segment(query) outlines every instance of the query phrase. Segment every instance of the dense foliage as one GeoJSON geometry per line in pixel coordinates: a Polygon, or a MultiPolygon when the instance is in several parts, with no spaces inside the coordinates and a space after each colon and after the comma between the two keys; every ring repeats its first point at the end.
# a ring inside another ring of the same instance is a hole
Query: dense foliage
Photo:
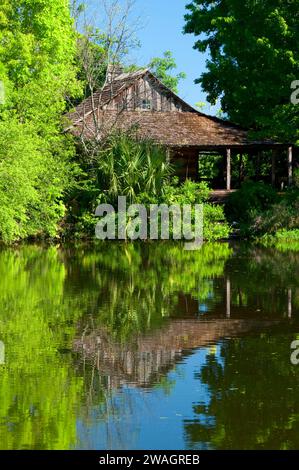
{"type": "Polygon", "coordinates": [[[69,163],[73,150],[67,137],[62,135],[60,121],[66,105],[67,94],[75,95],[78,91],[74,61],[76,49],[75,34],[67,2],[63,0],[54,0],[49,3],[42,0],[6,0],[1,4],[0,17],[0,79],[4,84],[5,90],[4,103],[0,104],[0,161],[1,165],[0,186],[0,237],[8,242],[42,234],[54,236],[58,229],[58,223],[64,213],[63,197],[67,188],[71,183],[71,164],[69,163]]]}
{"type": "Polygon", "coordinates": [[[272,187],[261,182],[246,182],[241,187],[241,189],[231,194],[228,199],[225,210],[229,221],[236,224],[239,227],[241,235],[252,237],[263,237],[264,243],[271,244],[276,238],[293,241],[298,236],[299,220],[299,192],[297,188],[292,188],[283,193],[277,193],[272,187]]]}
{"type": "Polygon", "coordinates": [[[94,236],[95,225],[97,220],[94,215],[97,206],[101,203],[112,204],[117,211],[118,196],[127,196],[127,205],[134,204],[143,204],[149,210],[151,204],[166,204],[170,206],[174,204],[181,206],[186,205],[204,204],[204,235],[207,240],[214,240],[228,237],[230,233],[230,228],[226,221],[223,208],[209,203],[211,191],[206,183],[196,183],[188,180],[180,184],[178,178],[172,178],[174,168],[169,162],[167,152],[164,148],[146,140],[141,140],[132,133],[126,134],[117,133],[110,136],[105,144],[92,160],[83,159],[80,167],[84,170],[71,196],[67,225],[72,234],[77,238],[94,236]]]}
{"type": "Polygon", "coordinates": [[[200,52],[208,51],[211,57],[207,62],[207,69],[198,80],[208,95],[208,99],[213,105],[220,97],[222,109],[232,121],[261,132],[262,136],[275,137],[287,141],[296,142],[298,138],[299,108],[290,103],[291,83],[299,77],[298,28],[298,20],[299,0],[287,2],[279,0],[194,0],[187,5],[185,32],[194,34],[196,38],[195,48],[200,52]]]}
{"type": "Polygon", "coordinates": [[[257,183],[249,181],[244,183],[238,191],[231,193],[226,205],[226,211],[231,221],[246,222],[252,217],[253,217],[258,213],[267,209],[276,201],[277,197],[276,191],[272,187],[261,182],[257,182],[257,183]]]}
{"type": "MultiPolygon", "coordinates": [[[[180,205],[182,207],[186,205],[194,206],[196,204],[203,204],[204,228],[203,226],[205,240],[210,240],[224,239],[228,238],[231,232],[229,224],[228,224],[222,207],[218,205],[214,205],[209,202],[211,191],[206,183],[198,183],[188,180],[180,184],[178,178],[173,178],[169,183],[165,185],[160,199],[155,201],[151,197],[151,202],[154,202],[170,206],[174,204],[180,205]]],[[[143,201],[144,196],[143,194],[140,201],[143,201]]]]}
{"type": "Polygon", "coordinates": [[[127,196],[128,202],[133,203],[140,192],[145,192],[155,197],[159,196],[163,190],[163,185],[172,173],[172,168],[168,160],[166,150],[150,141],[138,139],[127,134],[118,134],[109,137],[104,148],[99,153],[97,160],[97,180],[105,199],[110,202],[116,202],[118,195],[127,196]]]}

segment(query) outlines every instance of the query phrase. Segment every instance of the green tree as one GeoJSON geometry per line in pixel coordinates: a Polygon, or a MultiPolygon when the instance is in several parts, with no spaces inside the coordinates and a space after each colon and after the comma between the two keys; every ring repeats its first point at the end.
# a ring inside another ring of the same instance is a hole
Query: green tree
{"type": "Polygon", "coordinates": [[[213,0],[194,0],[187,5],[185,32],[194,34],[197,38],[194,48],[201,52],[209,51],[211,57],[207,62],[207,70],[197,81],[208,94],[208,101],[214,105],[220,97],[222,109],[232,121],[258,131],[260,136],[266,136],[294,142],[298,139],[299,108],[290,103],[291,83],[299,77],[298,26],[298,14],[299,0],[288,2],[278,0],[213,0]]]}
{"type": "Polygon", "coordinates": [[[0,336],[5,346],[5,365],[0,367],[0,394],[1,398],[0,413],[0,449],[68,449],[76,443],[76,421],[74,412],[77,408],[82,390],[82,379],[75,374],[70,355],[63,355],[58,352],[69,348],[76,329],[76,321],[80,315],[80,311],[69,304],[63,307],[64,282],[67,274],[65,267],[59,257],[57,249],[53,247],[46,250],[35,246],[27,246],[18,251],[10,249],[0,251],[0,273],[2,280],[0,299],[0,336]]]}
{"type": "Polygon", "coordinates": [[[148,66],[151,70],[163,84],[172,90],[173,92],[178,93],[178,85],[181,80],[186,78],[186,74],[183,72],[173,75],[173,71],[177,70],[177,65],[171,51],[165,51],[162,58],[158,58],[160,57],[153,58],[150,62],[148,66]]]}
{"type": "Polygon", "coordinates": [[[0,200],[1,213],[0,224],[0,237],[8,241],[43,234],[54,235],[57,229],[57,224],[64,212],[63,199],[64,193],[71,176],[69,159],[73,153],[69,138],[62,135],[61,117],[66,107],[66,99],[68,95],[76,95],[79,91],[74,62],[76,50],[76,36],[70,14],[68,2],[61,0],[47,2],[43,0],[13,0],[2,3],[0,9],[0,78],[5,84],[5,101],[0,107],[0,155],[1,169],[0,200]]]}

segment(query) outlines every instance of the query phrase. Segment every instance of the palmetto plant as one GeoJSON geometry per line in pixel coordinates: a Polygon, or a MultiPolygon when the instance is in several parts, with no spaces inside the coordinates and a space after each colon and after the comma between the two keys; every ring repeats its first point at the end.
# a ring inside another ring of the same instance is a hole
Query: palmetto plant
{"type": "Polygon", "coordinates": [[[172,167],[167,158],[167,152],[163,147],[159,146],[148,140],[141,140],[129,134],[121,134],[117,133],[110,136],[105,146],[99,153],[97,159],[97,167],[99,187],[103,188],[109,202],[115,202],[118,196],[127,196],[128,202],[133,203],[140,193],[146,193],[152,196],[158,196],[161,192],[164,184],[169,178],[173,171],[172,167]]]}

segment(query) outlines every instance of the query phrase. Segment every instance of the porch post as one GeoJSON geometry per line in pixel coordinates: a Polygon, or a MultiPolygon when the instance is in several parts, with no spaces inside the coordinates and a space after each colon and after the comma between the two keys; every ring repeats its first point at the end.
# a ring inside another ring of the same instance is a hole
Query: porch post
{"type": "Polygon", "coordinates": [[[195,166],[196,164],[195,173],[195,178],[196,182],[199,182],[200,178],[199,165],[200,153],[198,149],[194,152],[196,152],[195,157],[195,166]]]}
{"type": "Polygon", "coordinates": [[[226,164],[227,168],[226,175],[226,187],[227,191],[230,191],[231,189],[231,149],[227,148],[226,151],[226,164]]]}
{"type": "Polygon", "coordinates": [[[293,149],[291,145],[289,148],[288,146],[288,185],[291,186],[293,181],[293,149]]]}
{"type": "Polygon", "coordinates": [[[239,185],[240,187],[242,182],[243,176],[243,153],[240,153],[239,158],[239,185]]]}
{"type": "Polygon", "coordinates": [[[272,149],[272,173],[271,178],[272,186],[275,187],[276,181],[276,159],[277,153],[275,149],[272,149]]]}

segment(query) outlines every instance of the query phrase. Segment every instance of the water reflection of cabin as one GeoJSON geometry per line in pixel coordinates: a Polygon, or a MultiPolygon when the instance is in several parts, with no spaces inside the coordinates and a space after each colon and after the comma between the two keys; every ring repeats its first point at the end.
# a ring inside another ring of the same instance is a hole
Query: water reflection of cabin
{"type": "Polygon", "coordinates": [[[231,190],[232,158],[235,154],[239,155],[238,171],[240,181],[244,178],[242,160],[243,155],[258,156],[265,151],[270,151],[272,162],[272,183],[276,184],[276,163],[277,157],[281,152],[286,154],[285,174],[288,184],[292,184],[293,150],[291,145],[279,144],[270,140],[258,141],[253,141],[249,139],[248,131],[227,121],[198,112],[160,82],[148,69],[127,73],[115,70],[111,73],[106,86],[100,91],[83,101],[70,115],[73,133],[87,137],[98,136],[110,132],[112,127],[127,130],[134,127],[140,136],[145,137],[164,145],[168,148],[171,160],[176,164],[177,174],[182,179],[188,178],[196,180],[200,179],[198,160],[206,155],[223,156],[223,184],[227,191],[231,190]]]}
{"type": "MultiPolygon", "coordinates": [[[[293,310],[293,292],[290,287],[284,294],[285,306],[281,308],[277,298],[273,296],[273,292],[269,292],[273,305],[277,305],[277,311],[273,310],[269,301],[269,310],[257,310],[257,304],[246,305],[246,310],[243,310],[243,303],[240,295],[233,305],[232,298],[232,283],[229,276],[219,279],[222,295],[218,300],[209,306],[206,315],[198,316],[200,303],[191,296],[181,293],[178,297],[178,308],[181,313],[181,318],[167,318],[161,327],[142,333],[136,331],[136,335],[124,342],[117,342],[105,327],[89,330],[85,324],[83,333],[74,342],[74,350],[84,358],[83,362],[92,362],[102,375],[109,377],[109,387],[117,388],[126,383],[144,387],[150,387],[155,384],[177,364],[196,349],[213,347],[226,338],[242,337],[244,335],[275,331],[291,331],[293,310]]],[[[264,302],[267,306],[267,296],[264,302]]]]}
{"type": "Polygon", "coordinates": [[[146,334],[137,334],[133,340],[118,344],[104,328],[93,330],[89,334],[83,335],[74,342],[74,349],[83,359],[84,364],[90,362],[104,376],[109,377],[109,387],[117,388],[126,383],[143,387],[150,387],[158,382],[179,362],[199,348],[212,348],[220,341],[226,338],[240,337],[247,334],[257,332],[265,332],[279,324],[279,320],[232,319],[224,320],[219,318],[209,321],[202,321],[189,319],[185,320],[170,319],[163,327],[146,334]]]}

